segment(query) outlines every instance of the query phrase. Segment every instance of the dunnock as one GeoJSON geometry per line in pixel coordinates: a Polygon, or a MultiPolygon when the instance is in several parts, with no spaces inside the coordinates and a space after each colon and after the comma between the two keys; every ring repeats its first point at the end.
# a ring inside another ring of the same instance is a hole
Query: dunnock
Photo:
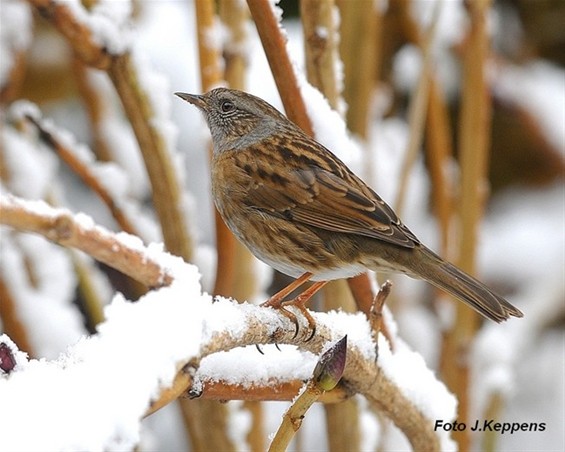
{"type": "Polygon", "coordinates": [[[314,322],[303,306],[305,301],[329,280],[351,277],[369,269],[404,273],[412,277],[423,279],[448,292],[489,319],[500,322],[511,316],[522,317],[522,312],[474,278],[441,258],[422,244],[381,198],[328,149],[307,135],[297,126],[264,100],[244,92],[222,88],[218,88],[202,95],[175,93],[179,97],[196,106],[204,113],[213,139],[212,192],[217,209],[232,232],[255,256],[281,272],[299,279],[264,303],[282,310],[296,322],[296,318],[283,308],[283,300],[291,291],[308,280],[318,281],[291,302],[305,314],[312,326],[314,322]]]}

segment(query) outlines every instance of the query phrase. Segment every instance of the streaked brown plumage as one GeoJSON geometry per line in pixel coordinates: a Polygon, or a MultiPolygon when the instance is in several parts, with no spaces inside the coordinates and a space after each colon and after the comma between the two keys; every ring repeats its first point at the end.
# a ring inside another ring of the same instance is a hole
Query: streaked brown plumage
{"type": "Polygon", "coordinates": [[[331,152],[306,134],[273,107],[261,99],[240,91],[218,88],[203,95],[175,94],[196,106],[205,114],[213,138],[212,184],[213,198],[222,217],[234,234],[260,259],[282,272],[296,278],[305,274],[304,280],[323,281],[354,276],[368,269],[399,272],[425,280],[445,290],[486,317],[500,323],[510,316],[523,317],[520,311],[480,282],[444,260],[423,245],[382,199],[331,152]]]}

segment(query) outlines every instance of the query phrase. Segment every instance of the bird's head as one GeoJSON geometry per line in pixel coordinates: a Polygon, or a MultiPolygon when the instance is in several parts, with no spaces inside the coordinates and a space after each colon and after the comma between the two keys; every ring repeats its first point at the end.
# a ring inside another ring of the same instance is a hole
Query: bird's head
{"type": "Polygon", "coordinates": [[[288,119],[268,103],[257,97],[241,91],[224,88],[217,88],[201,95],[190,94],[178,92],[174,93],[180,98],[198,107],[204,114],[210,130],[214,147],[214,152],[221,152],[226,150],[243,149],[275,133],[281,124],[289,123],[288,119]]]}

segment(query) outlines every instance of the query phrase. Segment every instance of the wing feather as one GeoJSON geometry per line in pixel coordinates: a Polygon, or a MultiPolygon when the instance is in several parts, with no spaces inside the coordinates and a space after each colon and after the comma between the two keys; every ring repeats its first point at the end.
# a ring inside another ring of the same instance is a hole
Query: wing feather
{"type": "Polygon", "coordinates": [[[259,168],[260,161],[255,161],[253,165],[257,175],[251,178],[255,183],[248,189],[245,201],[248,207],[258,209],[269,214],[328,231],[351,234],[356,234],[385,241],[399,246],[413,248],[419,241],[401,222],[390,207],[369,187],[342,164],[339,168],[344,168],[346,173],[338,175],[330,170],[314,165],[303,166],[298,168],[288,165],[285,169],[284,175],[270,176],[268,171],[272,168],[259,168]]]}

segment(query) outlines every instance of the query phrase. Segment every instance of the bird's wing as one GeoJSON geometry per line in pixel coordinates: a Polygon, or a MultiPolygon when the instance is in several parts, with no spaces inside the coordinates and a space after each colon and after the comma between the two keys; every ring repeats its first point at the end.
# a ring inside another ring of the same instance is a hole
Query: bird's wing
{"type": "Polygon", "coordinates": [[[254,185],[248,188],[245,202],[249,207],[261,210],[262,212],[328,231],[360,235],[386,241],[399,246],[411,248],[420,242],[409,229],[404,226],[393,211],[380,197],[355,175],[343,167],[342,174],[338,175],[331,170],[315,166],[296,168],[286,168],[282,176],[274,176],[269,170],[255,166],[254,185]]]}

